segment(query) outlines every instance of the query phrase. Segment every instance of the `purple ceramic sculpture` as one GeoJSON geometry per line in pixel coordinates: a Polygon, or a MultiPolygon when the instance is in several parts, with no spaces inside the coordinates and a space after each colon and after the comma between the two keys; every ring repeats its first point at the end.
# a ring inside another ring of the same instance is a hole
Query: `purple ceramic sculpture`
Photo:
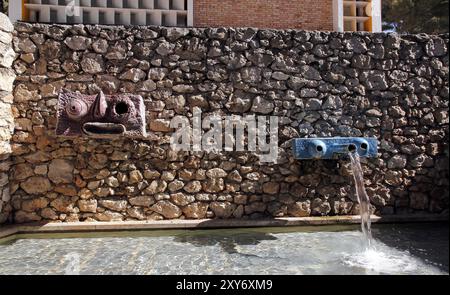
{"type": "Polygon", "coordinates": [[[88,136],[96,138],[111,138],[119,136],[142,137],[146,137],[145,108],[142,97],[138,95],[121,94],[115,95],[104,95],[102,91],[97,95],[85,95],[64,90],[59,94],[58,115],[58,119],[56,131],[56,135],[69,137],[78,136],[88,136]]]}

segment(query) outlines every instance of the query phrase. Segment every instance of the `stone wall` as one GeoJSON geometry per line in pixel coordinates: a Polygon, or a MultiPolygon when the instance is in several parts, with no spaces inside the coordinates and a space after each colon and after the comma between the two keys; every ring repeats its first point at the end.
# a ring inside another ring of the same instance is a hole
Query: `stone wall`
{"type": "Polygon", "coordinates": [[[102,221],[189,218],[254,218],[282,216],[312,216],[357,214],[359,210],[347,161],[297,161],[291,155],[290,140],[297,137],[362,136],[376,137],[380,140],[379,158],[363,161],[366,184],[376,214],[448,213],[448,98],[448,36],[308,32],[243,29],[185,29],[66,26],[18,23],[14,35],[14,49],[19,54],[13,65],[17,75],[14,90],[15,131],[12,141],[13,164],[9,177],[15,223],[45,220],[62,221],[102,221]],[[192,116],[193,107],[200,107],[204,114],[250,114],[279,116],[279,164],[260,164],[257,156],[247,152],[200,153],[174,152],[169,149],[170,119],[177,115],[192,116]],[[88,94],[105,93],[133,93],[142,95],[147,109],[148,138],[140,140],[122,138],[114,140],[66,139],[55,137],[57,94],[63,88],[88,94]]]}
{"type": "Polygon", "coordinates": [[[6,15],[0,13],[0,225],[9,219],[12,208],[10,204],[10,199],[8,173],[11,164],[10,157],[11,152],[10,141],[14,128],[14,119],[11,109],[11,105],[13,101],[12,93],[15,76],[14,72],[11,67],[15,59],[15,53],[12,47],[12,33],[14,28],[6,15]]]}

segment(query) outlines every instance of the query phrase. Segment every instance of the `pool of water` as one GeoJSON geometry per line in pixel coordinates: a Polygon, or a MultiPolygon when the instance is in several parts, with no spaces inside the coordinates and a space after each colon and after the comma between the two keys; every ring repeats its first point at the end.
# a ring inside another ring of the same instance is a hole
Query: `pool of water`
{"type": "Polygon", "coordinates": [[[89,234],[32,235],[22,236],[14,240],[0,242],[0,274],[210,274],[244,274],[249,275],[274,274],[449,274],[449,232],[448,223],[428,224],[390,225],[374,225],[373,230],[374,241],[372,250],[366,250],[362,234],[357,226],[241,229],[182,231],[165,231],[89,234]]]}

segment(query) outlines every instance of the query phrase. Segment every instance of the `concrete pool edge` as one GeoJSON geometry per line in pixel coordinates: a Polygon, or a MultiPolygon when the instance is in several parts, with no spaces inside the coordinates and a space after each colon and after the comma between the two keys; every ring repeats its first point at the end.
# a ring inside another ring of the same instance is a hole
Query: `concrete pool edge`
{"type": "MultiPolygon", "coordinates": [[[[0,227],[0,239],[7,238],[15,235],[35,233],[65,233],[86,232],[109,231],[126,231],[149,230],[200,229],[233,228],[266,227],[282,227],[305,226],[336,225],[356,224],[360,223],[360,216],[333,216],[331,217],[311,217],[289,218],[262,219],[258,220],[220,219],[186,220],[143,221],[107,222],[87,222],[65,223],[41,223],[14,225],[8,225],[0,227]]],[[[377,216],[372,216],[372,223],[395,223],[430,222],[440,222],[449,220],[449,215],[430,215],[377,216]]]]}

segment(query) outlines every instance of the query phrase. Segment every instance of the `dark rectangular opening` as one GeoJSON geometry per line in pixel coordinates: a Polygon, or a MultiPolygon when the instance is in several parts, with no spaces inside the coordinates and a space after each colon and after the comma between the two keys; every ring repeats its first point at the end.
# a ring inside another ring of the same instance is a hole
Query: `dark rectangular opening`
{"type": "Polygon", "coordinates": [[[67,19],[67,23],[72,24],[76,23],[75,22],[75,16],[71,15],[73,16],[69,16],[68,14],[67,19]]]}
{"type": "Polygon", "coordinates": [[[114,19],[115,24],[120,24],[122,23],[121,14],[117,12],[115,12],[114,19]]]}
{"type": "MultiPolygon", "coordinates": [[[[131,8],[129,1],[130,0],[123,0],[123,8],[131,8]]],[[[135,1],[137,0],[133,0],[135,1]]]]}
{"type": "Polygon", "coordinates": [[[149,13],[147,13],[146,16],[146,25],[153,25],[152,20],[152,15],[149,13]]]}
{"type": "Polygon", "coordinates": [[[358,7],[357,12],[357,16],[365,16],[365,9],[362,7],[358,7]]]}
{"type": "Polygon", "coordinates": [[[88,11],[83,11],[83,23],[91,23],[90,14],[90,12],[88,11]]]}
{"type": "Polygon", "coordinates": [[[183,27],[187,27],[187,15],[182,14],[178,14],[177,17],[177,26],[183,27]]]}
{"type": "Polygon", "coordinates": [[[160,0],[155,0],[154,3],[154,8],[157,9],[163,9],[163,5],[160,0]]]}
{"type": "Polygon", "coordinates": [[[130,21],[131,25],[138,25],[138,22],[136,13],[131,13],[130,16],[130,21]]]}
{"type": "Polygon", "coordinates": [[[107,14],[103,11],[100,11],[99,14],[99,24],[107,24],[106,15],[107,14]]]}
{"type": "Polygon", "coordinates": [[[107,0],[107,7],[112,8],[114,7],[113,4],[112,0],[107,0]]]}
{"type": "Polygon", "coordinates": [[[358,22],[357,25],[357,30],[360,31],[364,31],[365,30],[364,25],[364,23],[362,22],[358,22]]]}
{"type": "Polygon", "coordinates": [[[66,5],[66,1],[64,0],[58,0],[58,5],[62,5],[65,6],[66,5]]]}
{"type": "Polygon", "coordinates": [[[53,23],[57,23],[58,21],[58,16],[57,18],[58,14],[57,11],[53,9],[50,9],[50,22],[53,23]]]}

